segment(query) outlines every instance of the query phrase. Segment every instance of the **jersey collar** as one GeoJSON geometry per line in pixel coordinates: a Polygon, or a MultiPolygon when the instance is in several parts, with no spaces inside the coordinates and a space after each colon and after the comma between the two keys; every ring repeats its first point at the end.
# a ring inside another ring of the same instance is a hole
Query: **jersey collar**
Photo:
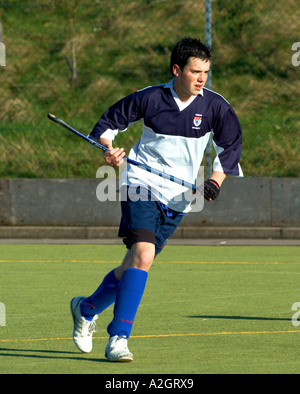
{"type": "Polygon", "coordinates": [[[173,87],[174,81],[174,79],[165,85],[164,86],[165,88],[169,88],[173,97],[174,100],[177,105],[179,110],[182,111],[190,105],[199,95],[203,95],[203,89],[201,89],[201,90],[197,96],[191,96],[189,100],[185,102],[183,102],[180,100],[173,87]]]}

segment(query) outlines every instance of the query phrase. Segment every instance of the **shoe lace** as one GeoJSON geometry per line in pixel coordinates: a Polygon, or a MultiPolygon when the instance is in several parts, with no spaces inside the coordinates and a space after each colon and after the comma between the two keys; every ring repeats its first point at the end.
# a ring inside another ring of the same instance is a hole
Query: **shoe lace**
{"type": "Polygon", "coordinates": [[[88,332],[91,334],[92,334],[97,331],[96,328],[96,320],[98,316],[90,323],[90,324],[88,328],[88,332]]]}
{"type": "Polygon", "coordinates": [[[96,314],[94,318],[92,321],[88,321],[82,317],[81,322],[82,326],[82,330],[83,336],[88,335],[90,336],[91,335],[95,332],[96,332],[96,321],[98,317],[96,314]]]}

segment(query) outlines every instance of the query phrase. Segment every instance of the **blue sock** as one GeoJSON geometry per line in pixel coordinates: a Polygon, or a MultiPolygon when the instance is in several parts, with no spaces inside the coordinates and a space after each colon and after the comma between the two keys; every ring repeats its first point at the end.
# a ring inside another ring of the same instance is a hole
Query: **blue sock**
{"type": "Polygon", "coordinates": [[[110,336],[114,336],[115,335],[129,337],[130,335],[134,319],[145,289],[148,273],[142,270],[134,268],[128,268],[123,274],[119,285],[114,308],[114,317],[112,321],[108,326],[107,331],[110,336]]]}
{"type": "Polygon", "coordinates": [[[115,277],[114,270],[107,274],[98,288],[94,293],[83,301],[80,306],[81,310],[81,314],[88,320],[90,320],[95,316],[93,315],[99,314],[108,307],[115,302],[117,292],[119,284],[119,280],[115,277]]]}

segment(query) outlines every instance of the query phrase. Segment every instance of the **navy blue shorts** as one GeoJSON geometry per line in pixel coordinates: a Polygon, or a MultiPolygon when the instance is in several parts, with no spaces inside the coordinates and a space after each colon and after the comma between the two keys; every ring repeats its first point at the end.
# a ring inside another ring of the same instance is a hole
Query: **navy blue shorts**
{"type": "Polygon", "coordinates": [[[121,209],[122,215],[118,235],[123,238],[123,242],[129,250],[133,244],[137,242],[149,242],[154,244],[156,254],[160,253],[165,245],[180,223],[184,215],[168,208],[158,201],[153,201],[149,198],[148,202],[140,199],[132,202],[128,196],[127,201],[121,201],[121,209]]]}

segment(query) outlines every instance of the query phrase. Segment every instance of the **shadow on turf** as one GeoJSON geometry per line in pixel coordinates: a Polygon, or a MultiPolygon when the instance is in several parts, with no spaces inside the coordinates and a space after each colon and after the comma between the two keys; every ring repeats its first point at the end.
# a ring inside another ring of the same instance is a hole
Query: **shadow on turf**
{"type": "Polygon", "coordinates": [[[210,315],[195,315],[191,316],[187,316],[187,317],[192,318],[213,319],[223,319],[242,320],[252,320],[271,321],[289,321],[292,319],[288,318],[276,318],[262,317],[234,316],[211,315],[210,315]]]}
{"type": "Polygon", "coordinates": [[[104,362],[109,363],[108,359],[100,358],[89,358],[83,357],[84,355],[77,352],[63,351],[50,350],[22,349],[18,349],[0,348],[0,356],[9,357],[18,357],[33,358],[50,359],[54,359],[59,358],[59,359],[87,361],[100,362],[104,362]],[[26,353],[47,353],[54,354],[69,355],[73,354],[73,357],[69,356],[65,357],[61,356],[55,356],[36,354],[23,354],[26,353]],[[17,352],[15,353],[8,353],[10,352],[17,352]]]}

